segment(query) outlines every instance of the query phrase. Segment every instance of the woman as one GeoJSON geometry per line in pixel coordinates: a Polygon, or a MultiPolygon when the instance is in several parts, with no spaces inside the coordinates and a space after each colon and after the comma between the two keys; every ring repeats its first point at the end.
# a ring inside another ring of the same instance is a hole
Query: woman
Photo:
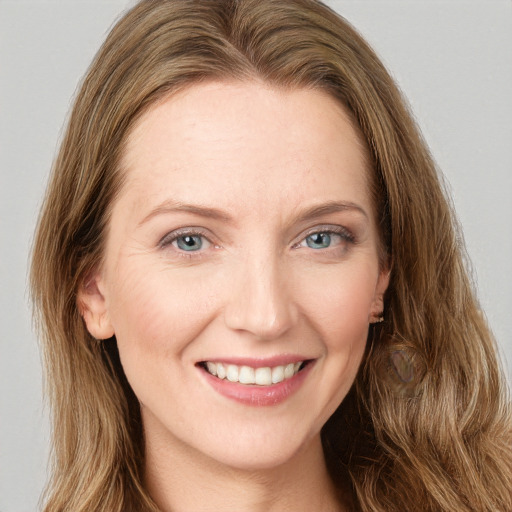
{"type": "Polygon", "coordinates": [[[52,176],[35,243],[32,273],[33,296],[40,315],[54,419],[54,467],[45,510],[373,510],[511,510],[511,415],[491,336],[478,309],[464,268],[453,218],[428,152],[392,80],[370,48],[348,24],[323,5],[312,1],[152,1],[138,3],[113,29],[83,81],[52,176]]]}

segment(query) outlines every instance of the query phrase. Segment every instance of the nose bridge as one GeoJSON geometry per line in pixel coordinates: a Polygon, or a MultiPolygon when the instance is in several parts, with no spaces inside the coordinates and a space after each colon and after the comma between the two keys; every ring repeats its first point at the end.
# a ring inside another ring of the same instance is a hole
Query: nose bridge
{"type": "Polygon", "coordinates": [[[289,293],[286,274],[281,267],[278,256],[274,255],[271,251],[263,251],[256,254],[248,255],[240,266],[236,278],[236,283],[225,312],[226,323],[230,328],[249,332],[261,339],[274,339],[284,334],[293,324],[296,319],[295,309],[289,293]]]}

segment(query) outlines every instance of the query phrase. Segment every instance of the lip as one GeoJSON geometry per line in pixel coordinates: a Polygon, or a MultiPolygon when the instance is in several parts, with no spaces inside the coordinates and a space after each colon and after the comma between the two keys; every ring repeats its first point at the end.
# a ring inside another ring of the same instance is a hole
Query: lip
{"type": "Polygon", "coordinates": [[[230,399],[246,405],[255,406],[269,406],[276,405],[283,402],[296,392],[297,392],[304,382],[316,361],[315,359],[295,358],[279,356],[277,358],[253,359],[236,358],[218,359],[208,359],[208,361],[215,362],[223,362],[228,364],[245,365],[253,367],[274,366],[278,366],[282,364],[293,363],[307,360],[308,364],[294,376],[279,383],[268,386],[249,385],[241,384],[237,382],[231,382],[226,379],[220,379],[212,375],[199,365],[197,367],[205,381],[218,393],[230,399]]]}

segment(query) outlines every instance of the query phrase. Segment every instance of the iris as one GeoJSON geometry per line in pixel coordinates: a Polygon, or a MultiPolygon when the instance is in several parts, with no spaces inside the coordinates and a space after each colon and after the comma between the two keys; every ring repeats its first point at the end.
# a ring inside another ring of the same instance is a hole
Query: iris
{"type": "Polygon", "coordinates": [[[190,252],[193,251],[197,251],[201,249],[203,244],[202,237],[198,235],[187,235],[176,238],[176,244],[179,249],[190,252]]]}
{"type": "Polygon", "coordinates": [[[306,239],[307,246],[314,249],[320,249],[329,247],[331,244],[331,235],[327,233],[315,233],[308,236],[306,239]]]}

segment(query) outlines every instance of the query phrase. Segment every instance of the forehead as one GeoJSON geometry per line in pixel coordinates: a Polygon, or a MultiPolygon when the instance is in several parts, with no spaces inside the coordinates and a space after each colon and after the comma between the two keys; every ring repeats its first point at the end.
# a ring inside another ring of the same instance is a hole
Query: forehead
{"type": "Polygon", "coordinates": [[[175,197],[184,202],[210,202],[212,198],[226,206],[240,203],[240,197],[253,209],[255,203],[267,208],[281,206],[285,198],[294,208],[315,193],[327,200],[361,200],[371,209],[368,191],[368,152],[353,120],[341,103],[320,89],[280,89],[256,82],[211,82],[193,85],[158,102],[140,117],[128,136],[122,163],[126,177],[124,194],[132,196],[132,202],[151,203],[175,197]]]}

